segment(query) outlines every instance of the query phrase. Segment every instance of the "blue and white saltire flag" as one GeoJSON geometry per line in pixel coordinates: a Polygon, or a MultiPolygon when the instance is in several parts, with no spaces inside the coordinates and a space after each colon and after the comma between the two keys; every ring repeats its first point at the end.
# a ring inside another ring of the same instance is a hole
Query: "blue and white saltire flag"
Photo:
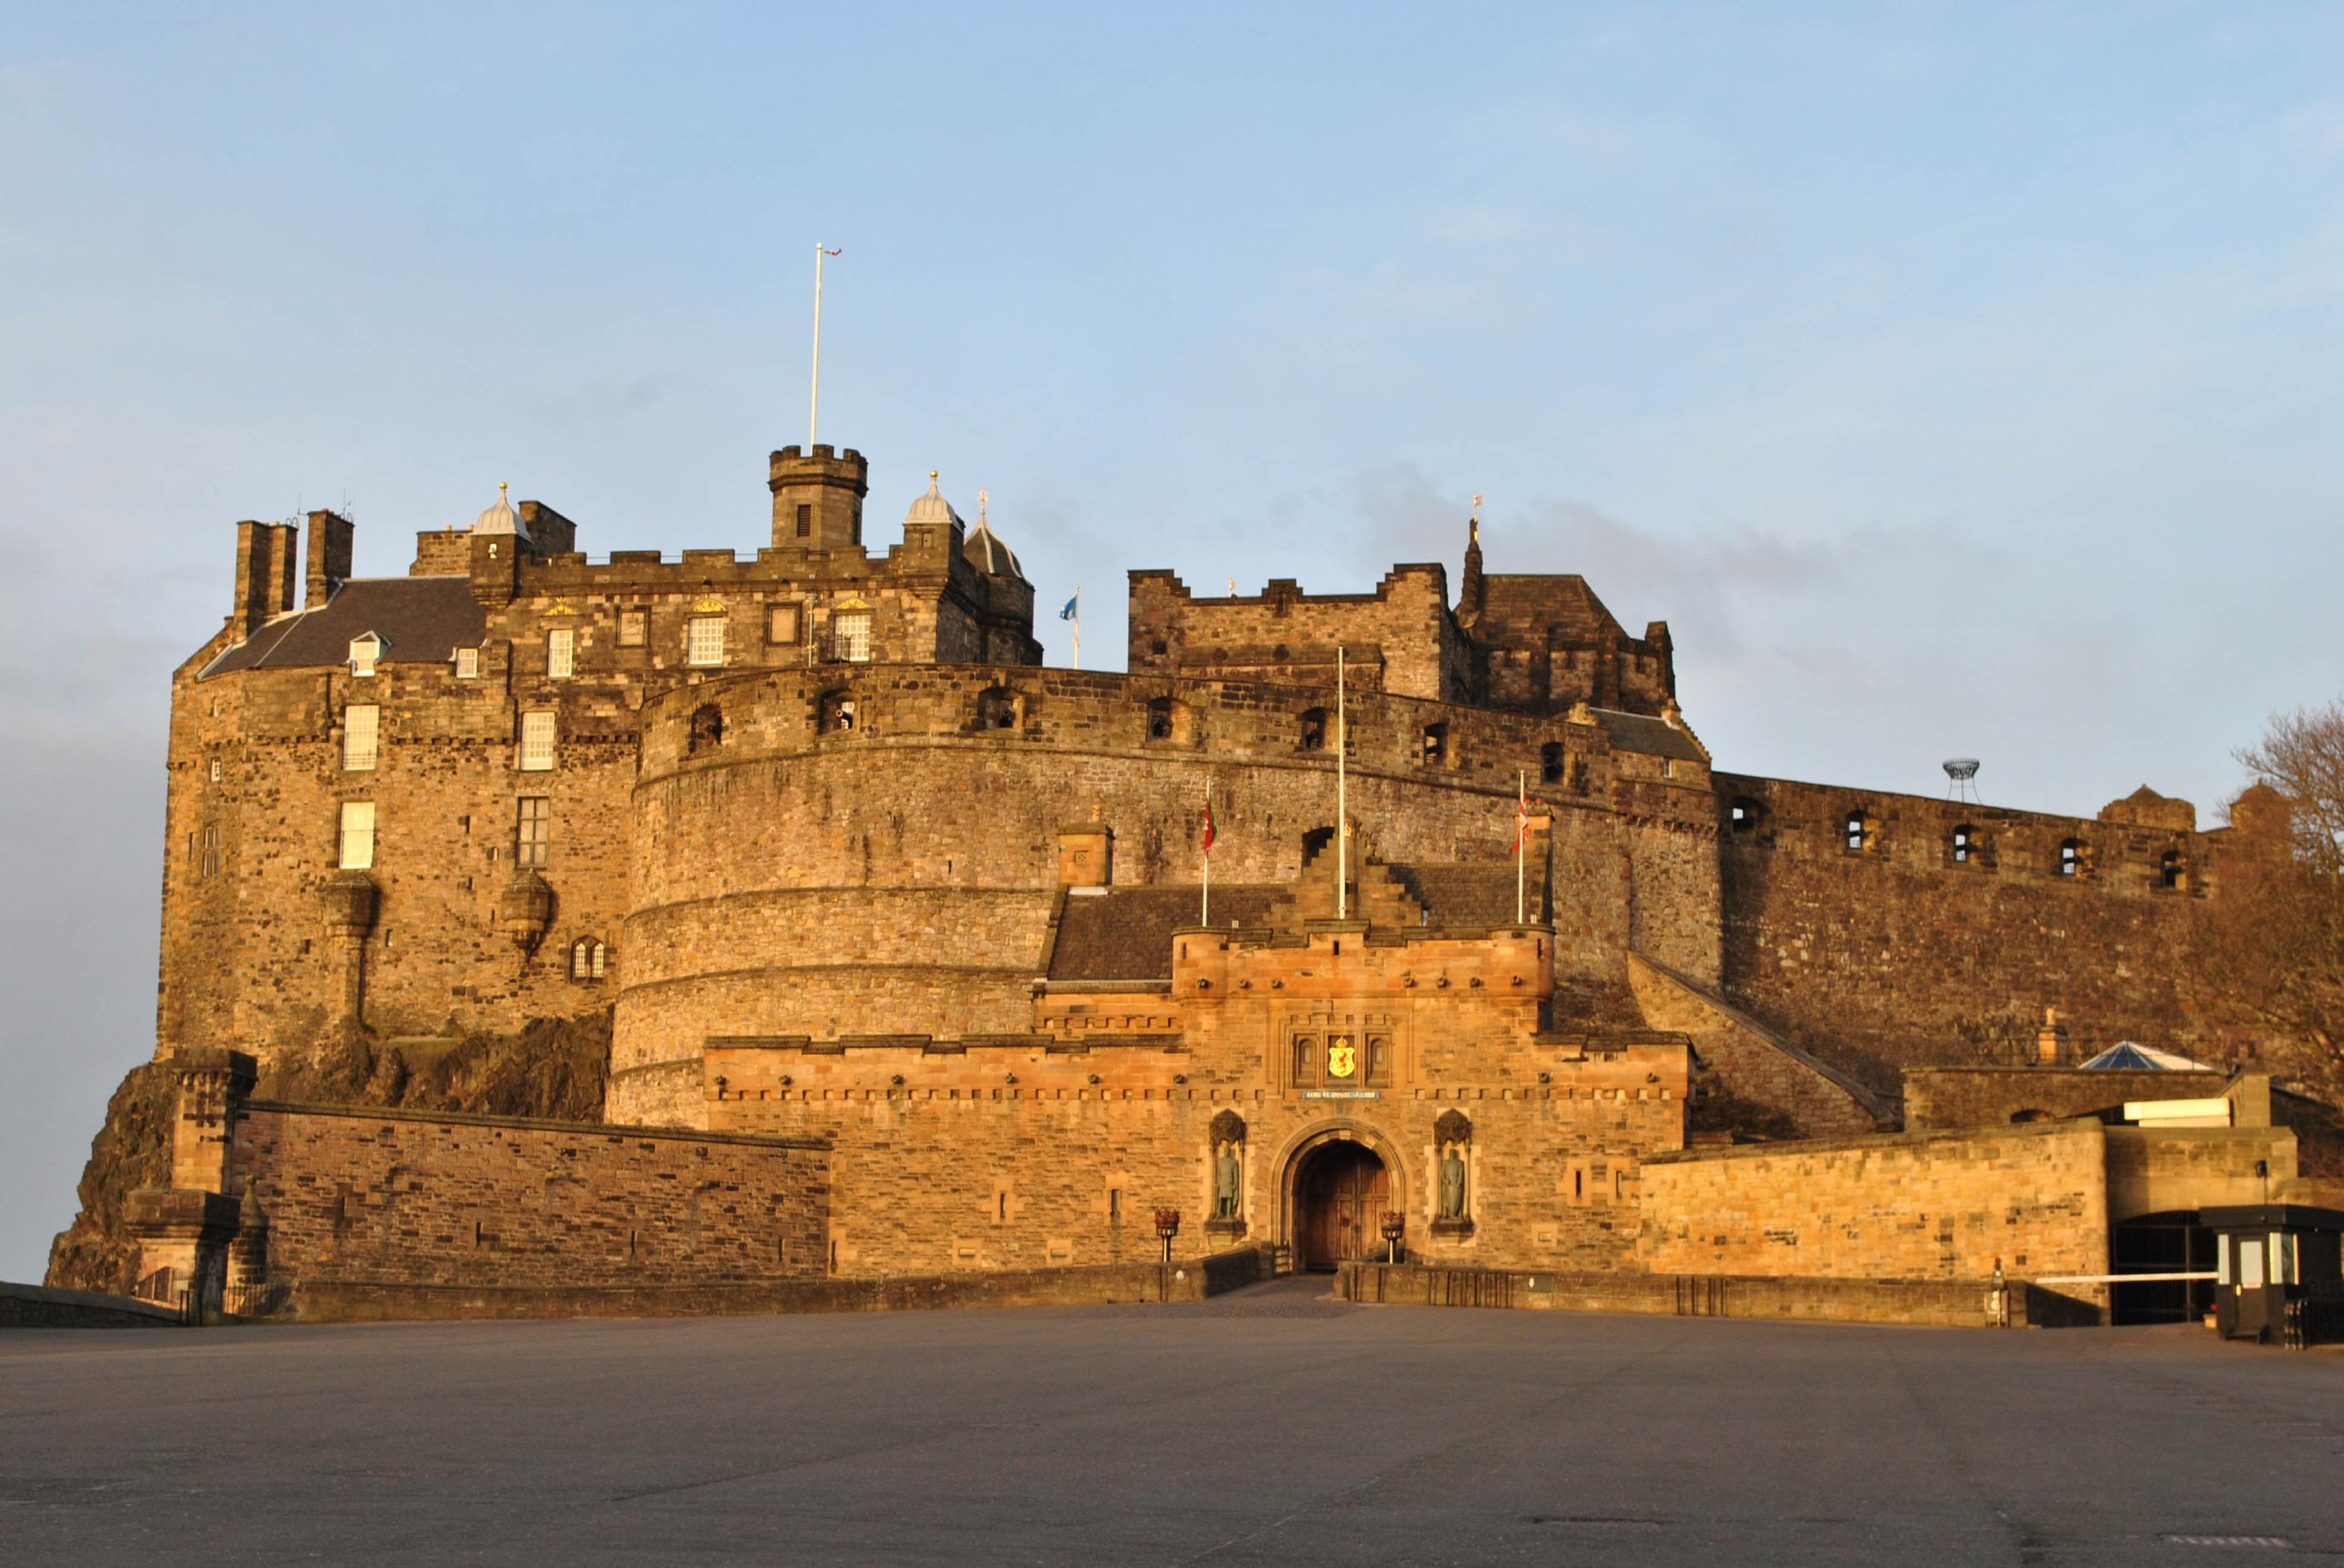
{"type": "Polygon", "coordinates": [[[1074,620],[1077,618],[1079,592],[1076,596],[1069,598],[1060,613],[1060,619],[1065,620],[1074,620]]]}

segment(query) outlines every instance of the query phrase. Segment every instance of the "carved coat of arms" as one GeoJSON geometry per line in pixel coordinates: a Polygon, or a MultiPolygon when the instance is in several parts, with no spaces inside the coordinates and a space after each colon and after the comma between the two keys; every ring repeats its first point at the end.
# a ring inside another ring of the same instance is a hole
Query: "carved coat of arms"
{"type": "Polygon", "coordinates": [[[1330,1039],[1328,1050],[1328,1071],[1332,1078],[1347,1079],[1352,1076],[1357,1067],[1357,1050],[1350,1038],[1347,1036],[1337,1036],[1330,1039]]]}

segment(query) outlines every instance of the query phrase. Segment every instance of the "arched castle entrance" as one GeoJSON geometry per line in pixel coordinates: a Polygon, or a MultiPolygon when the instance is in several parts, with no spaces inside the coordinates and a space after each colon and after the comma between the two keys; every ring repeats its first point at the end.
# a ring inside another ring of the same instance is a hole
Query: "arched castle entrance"
{"type": "Polygon", "coordinates": [[[1346,1125],[1320,1129],[1297,1141],[1285,1161],[1283,1230],[1298,1270],[1332,1270],[1340,1261],[1381,1256],[1383,1246],[1379,1225],[1386,1211],[1406,1207],[1398,1160],[1379,1138],[1346,1125]]]}

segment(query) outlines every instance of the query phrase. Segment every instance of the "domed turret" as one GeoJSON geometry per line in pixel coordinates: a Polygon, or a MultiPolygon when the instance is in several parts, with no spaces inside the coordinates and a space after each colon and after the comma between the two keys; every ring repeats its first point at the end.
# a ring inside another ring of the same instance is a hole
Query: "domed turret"
{"type": "Polygon", "coordinates": [[[927,491],[914,501],[904,518],[905,525],[946,523],[964,526],[963,521],[946,499],[939,494],[937,471],[930,470],[931,484],[927,491]]]}
{"type": "Polygon", "coordinates": [[[510,506],[507,498],[508,485],[500,480],[499,499],[480,514],[471,530],[476,535],[509,535],[527,539],[528,534],[518,515],[510,506]]]}
{"type": "Polygon", "coordinates": [[[987,494],[981,489],[979,496],[979,519],[976,528],[965,540],[964,556],[985,575],[1026,580],[1019,563],[1014,553],[990,530],[986,517],[987,494]]]}

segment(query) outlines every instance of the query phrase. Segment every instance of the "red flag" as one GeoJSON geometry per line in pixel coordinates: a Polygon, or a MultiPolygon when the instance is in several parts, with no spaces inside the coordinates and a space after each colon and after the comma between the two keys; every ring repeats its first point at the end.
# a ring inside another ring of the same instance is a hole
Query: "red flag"
{"type": "Polygon", "coordinates": [[[1525,785],[1519,785],[1518,789],[1517,837],[1515,848],[1519,853],[1525,846],[1531,819],[1531,808],[1535,806],[1543,809],[1545,802],[1527,796],[1525,785]]]}
{"type": "Polygon", "coordinates": [[[1201,849],[1207,852],[1213,846],[1216,835],[1215,824],[1208,790],[1207,796],[1201,821],[1201,849]]]}

